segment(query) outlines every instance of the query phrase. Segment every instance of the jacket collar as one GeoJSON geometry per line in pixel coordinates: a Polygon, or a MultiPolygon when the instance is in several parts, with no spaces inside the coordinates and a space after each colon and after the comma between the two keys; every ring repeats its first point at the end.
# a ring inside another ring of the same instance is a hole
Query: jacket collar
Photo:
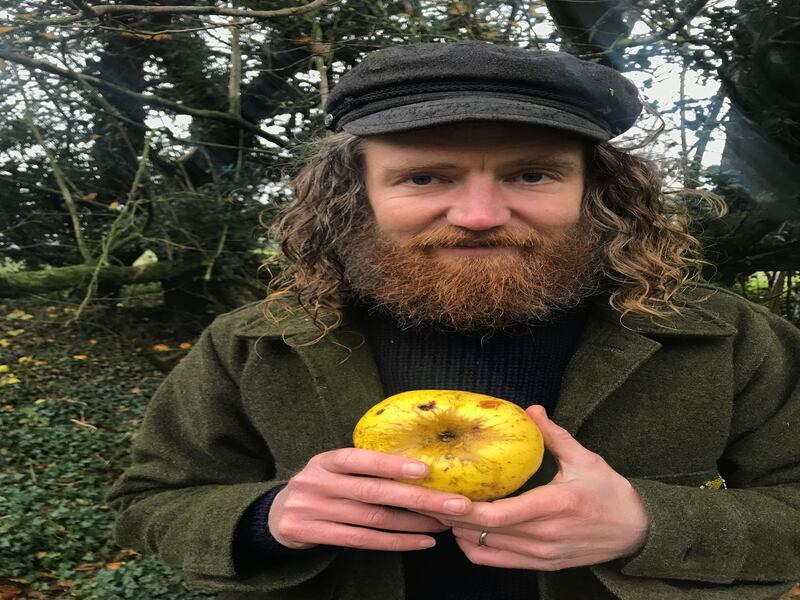
{"type": "MultiPolygon", "coordinates": [[[[589,300],[590,314],[575,351],[564,375],[561,392],[554,419],[574,436],[596,408],[627,380],[637,368],[654,354],[668,339],[724,337],[733,335],[738,331],[711,311],[694,305],[682,313],[656,323],[632,314],[622,317],[608,305],[608,296],[599,296],[589,300]]],[[[335,410],[341,431],[348,431],[366,410],[384,398],[383,389],[373,357],[364,334],[363,314],[358,308],[348,306],[343,310],[343,323],[320,343],[309,345],[320,333],[310,316],[300,310],[277,325],[269,323],[262,317],[241,324],[235,332],[239,336],[278,339],[292,346],[318,384],[317,388],[335,410]]],[[[341,444],[350,445],[350,440],[341,439],[341,444]]]]}
{"type": "MultiPolygon", "coordinates": [[[[720,319],[718,315],[700,305],[693,305],[683,310],[682,314],[654,321],[640,315],[628,314],[623,317],[608,304],[608,296],[604,294],[593,297],[588,300],[590,307],[590,321],[600,320],[616,328],[649,337],[717,337],[734,335],[737,331],[733,326],[720,319]]],[[[239,324],[234,334],[245,337],[283,338],[287,341],[303,343],[315,339],[320,333],[310,316],[300,308],[295,308],[295,312],[277,324],[269,323],[262,315],[239,324]]],[[[362,313],[354,306],[346,305],[343,311],[342,331],[354,329],[362,333],[363,321],[362,313]]],[[[710,294],[714,294],[713,288],[705,288],[710,294]]]]}

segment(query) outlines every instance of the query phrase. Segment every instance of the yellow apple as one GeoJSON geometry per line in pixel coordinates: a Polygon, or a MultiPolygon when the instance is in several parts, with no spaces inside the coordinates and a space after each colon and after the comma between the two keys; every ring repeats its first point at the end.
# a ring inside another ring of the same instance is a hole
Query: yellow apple
{"type": "Polygon", "coordinates": [[[543,440],[539,429],[522,408],[513,403],[491,396],[456,390],[413,390],[389,397],[369,409],[361,418],[354,429],[353,440],[356,447],[405,456],[426,463],[430,468],[430,474],[423,479],[405,479],[401,481],[443,491],[461,494],[473,500],[490,500],[505,497],[520,488],[540,467],[544,452],[543,440]]]}

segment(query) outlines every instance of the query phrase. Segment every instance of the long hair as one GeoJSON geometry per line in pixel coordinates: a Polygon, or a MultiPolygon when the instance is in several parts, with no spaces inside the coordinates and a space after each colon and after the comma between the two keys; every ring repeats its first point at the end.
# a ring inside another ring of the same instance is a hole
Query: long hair
{"type": "MultiPolygon", "coordinates": [[[[610,290],[609,303],[622,316],[633,312],[654,320],[683,312],[679,292],[698,278],[704,261],[700,258],[700,242],[689,232],[689,215],[663,193],[661,175],[653,162],[617,149],[606,142],[588,148],[582,216],[601,242],[601,269],[610,290]]],[[[341,324],[343,296],[347,288],[344,271],[335,249],[362,225],[370,212],[363,182],[363,139],[343,132],[310,142],[301,168],[293,180],[294,201],[285,209],[276,225],[269,229],[273,238],[280,241],[281,256],[261,265],[266,269],[277,260],[281,263],[281,272],[269,282],[270,291],[262,305],[266,317],[274,323],[296,310],[286,300],[290,298],[311,316],[321,331],[318,341],[341,324]],[[280,306],[282,315],[272,312],[274,306],[280,306]]],[[[696,191],[721,213],[723,204],[712,195],[696,191]]]]}

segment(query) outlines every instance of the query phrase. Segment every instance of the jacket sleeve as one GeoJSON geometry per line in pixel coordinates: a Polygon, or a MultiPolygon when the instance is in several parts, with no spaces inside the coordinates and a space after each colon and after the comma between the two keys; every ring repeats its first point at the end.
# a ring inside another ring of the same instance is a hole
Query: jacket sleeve
{"type": "Polygon", "coordinates": [[[800,330],[761,307],[751,305],[736,325],[738,330],[734,359],[737,375],[733,422],[726,450],[718,462],[719,471],[727,481],[728,489],[705,489],[672,485],[652,480],[630,479],[642,497],[652,522],[644,547],[635,556],[592,568],[596,575],[623,599],[629,596],[624,592],[631,579],[619,575],[660,580],[656,587],[674,590],[687,589],[699,600],[706,598],[773,598],[800,580],[800,397],[800,330]],[[731,595],[717,595],[724,589],[731,595]]]}
{"type": "MultiPolygon", "coordinates": [[[[237,525],[249,507],[266,492],[287,482],[275,478],[274,461],[262,437],[254,430],[243,410],[236,372],[221,360],[214,342],[215,323],[211,325],[180,364],[169,374],[152,399],[133,444],[132,463],[109,491],[108,501],[118,513],[114,530],[118,544],[156,555],[179,570],[188,583],[208,590],[253,591],[286,590],[311,579],[333,560],[336,551],[331,547],[319,547],[300,551],[290,559],[267,556],[257,572],[244,576],[236,573],[233,556],[237,525]]],[[[218,334],[224,335],[223,327],[218,327],[218,334]]]]}

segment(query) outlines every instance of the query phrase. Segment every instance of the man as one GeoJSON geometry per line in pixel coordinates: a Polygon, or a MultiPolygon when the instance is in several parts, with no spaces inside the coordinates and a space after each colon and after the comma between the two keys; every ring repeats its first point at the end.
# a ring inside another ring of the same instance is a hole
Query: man
{"type": "Polygon", "coordinates": [[[189,582],[229,598],[375,600],[469,599],[774,599],[800,579],[800,437],[792,431],[800,421],[797,361],[800,333],[787,322],[725,291],[690,283],[697,242],[665,206],[658,177],[647,163],[606,143],[632,125],[641,110],[634,86],[614,71],[561,54],[464,42],[400,46],[369,54],[331,92],[326,123],[336,133],[318,142],[295,181],[296,200],[277,227],[287,264],[264,305],[248,306],[218,318],[155,395],[136,441],[133,463],[111,492],[119,542],[158,555],[181,570],[189,582]],[[519,494],[492,502],[481,502],[396,481],[426,475],[427,465],[398,456],[350,448],[352,428],[367,409],[388,395],[411,389],[462,389],[506,398],[525,408],[544,434],[546,463],[519,494]]]}

